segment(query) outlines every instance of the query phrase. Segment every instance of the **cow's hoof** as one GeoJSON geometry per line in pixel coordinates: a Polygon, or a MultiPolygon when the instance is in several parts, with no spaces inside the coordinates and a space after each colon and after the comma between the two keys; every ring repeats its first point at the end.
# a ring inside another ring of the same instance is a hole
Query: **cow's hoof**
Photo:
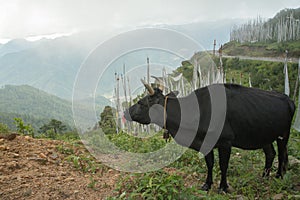
{"type": "Polygon", "coordinates": [[[209,191],[211,188],[211,184],[209,184],[205,183],[201,188],[201,190],[205,191],[209,191]]]}
{"type": "Polygon", "coordinates": [[[269,177],[271,169],[272,168],[267,168],[269,169],[265,169],[263,173],[262,177],[269,177]]]}
{"type": "Polygon", "coordinates": [[[283,178],[282,174],[278,173],[277,172],[275,177],[278,178],[283,178]]]}
{"type": "Polygon", "coordinates": [[[288,165],[286,164],[284,164],[283,167],[283,173],[286,173],[288,169],[288,165]]]}
{"type": "Polygon", "coordinates": [[[229,191],[228,192],[228,187],[221,187],[223,188],[219,188],[218,191],[219,194],[228,193],[229,191]]]}

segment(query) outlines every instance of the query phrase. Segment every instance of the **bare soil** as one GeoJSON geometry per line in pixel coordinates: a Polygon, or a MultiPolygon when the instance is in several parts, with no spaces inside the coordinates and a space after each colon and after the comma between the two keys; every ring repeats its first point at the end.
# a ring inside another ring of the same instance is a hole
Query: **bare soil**
{"type": "Polygon", "coordinates": [[[45,139],[34,139],[28,136],[18,136],[14,138],[0,137],[0,200],[17,199],[40,199],[44,200],[51,199],[104,199],[113,195],[116,183],[120,174],[119,172],[104,166],[96,169],[93,173],[74,168],[74,163],[67,161],[69,155],[59,150],[59,146],[70,149],[72,149],[74,155],[88,155],[87,150],[81,145],[74,146],[62,141],[49,140],[45,139]]]}

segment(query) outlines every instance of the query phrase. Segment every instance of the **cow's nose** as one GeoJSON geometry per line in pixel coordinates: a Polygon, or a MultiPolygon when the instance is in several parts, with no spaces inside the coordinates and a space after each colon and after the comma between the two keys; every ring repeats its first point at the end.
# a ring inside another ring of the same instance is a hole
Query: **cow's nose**
{"type": "Polygon", "coordinates": [[[129,110],[128,109],[124,111],[124,116],[126,120],[131,121],[132,121],[132,119],[130,115],[129,110]]]}

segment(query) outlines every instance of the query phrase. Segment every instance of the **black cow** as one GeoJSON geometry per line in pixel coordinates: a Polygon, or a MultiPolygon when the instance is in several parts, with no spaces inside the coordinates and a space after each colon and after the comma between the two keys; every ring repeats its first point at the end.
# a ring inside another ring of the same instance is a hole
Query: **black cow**
{"type": "MultiPolygon", "coordinates": [[[[272,144],[276,139],[278,147],[278,158],[279,162],[276,177],[282,177],[283,173],[287,170],[288,159],[287,148],[287,144],[289,137],[291,124],[295,109],[294,103],[290,100],[288,96],[272,91],[266,91],[254,88],[249,88],[233,84],[217,84],[197,89],[189,95],[180,99],[173,93],[164,96],[161,90],[157,88],[153,89],[148,84],[143,83],[150,93],[124,112],[126,120],[135,121],[144,124],[155,123],[168,130],[169,134],[180,144],[198,151],[200,150],[207,133],[216,134],[209,130],[210,123],[212,116],[212,98],[210,92],[210,87],[224,90],[226,104],[227,108],[225,111],[221,109],[217,110],[217,115],[225,115],[223,128],[215,144],[213,142],[213,148],[218,148],[219,156],[219,162],[221,173],[221,179],[219,191],[227,192],[228,187],[226,175],[232,146],[248,150],[263,149],[265,156],[265,166],[263,176],[269,176],[270,171],[276,153],[272,144]],[[182,112],[186,110],[189,114],[188,120],[182,119],[182,112]],[[191,126],[197,122],[196,133],[192,133],[191,126]],[[184,138],[188,138],[193,136],[191,143],[184,141],[184,138]],[[197,102],[195,106],[193,98],[196,97],[197,102]]],[[[205,159],[208,170],[206,182],[202,187],[203,190],[210,190],[212,183],[212,171],[214,163],[214,156],[212,148],[206,155],[205,159]]]]}

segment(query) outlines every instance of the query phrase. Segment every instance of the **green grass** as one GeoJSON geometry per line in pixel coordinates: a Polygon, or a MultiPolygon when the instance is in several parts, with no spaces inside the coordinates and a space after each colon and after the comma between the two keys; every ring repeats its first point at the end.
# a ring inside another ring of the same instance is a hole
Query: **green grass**
{"type": "MultiPolygon", "coordinates": [[[[206,178],[206,166],[204,158],[200,156],[198,152],[188,149],[178,160],[162,169],[153,172],[141,173],[128,173],[122,172],[116,184],[116,188],[113,195],[108,199],[214,199],[236,199],[240,197],[244,199],[271,199],[278,194],[282,195],[284,199],[296,199],[300,194],[300,133],[292,129],[288,147],[289,158],[290,162],[289,169],[282,179],[275,179],[278,161],[276,156],[272,169],[270,178],[262,178],[265,158],[262,150],[249,151],[233,148],[232,151],[227,175],[229,184],[232,188],[230,193],[226,194],[218,194],[218,188],[220,180],[220,171],[218,163],[218,154],[215,150],[215,165],[213,171],[213,179],[214,183],[211,190],[208,193],[200,190],[206,178]]],[[[88,153],[82,154],[78,154],[72,149],[72,145],[78,146],[79,142],[71,138],[70,145],[58,145],[57,150],[66,155],[66,160],[72,164],[74,168],[92,177],[87,187],[98,190],[96,182],[102,175],[104,170],[108,169],[106,166],[98,162],[88,153]]],[[[149,138],[137,138],[124,133],[119,134],[110,134],[106,137],[122,150],[129,151],[135,153],[140,153],[156,151],[164,146],[165,142],[159,133],[149,138]]],[[[101,139],[97,138],[97,134],[91,134],[89,137],[90,141],[96,143],[101,147],[105,145],[101,139]]],[[[67,137],[63,140],[68,141],[67,137]]],[[[274,144],[276,150],[276,143],[274,144]]]]}
{"type": "Polygon", "coordinates": [[[200,188],[204,182],[206,177],[206,167],[204,159],[199,157],[198,153],[192,150],[187,150],[182,157],[170,165],[158,171],[140,174],[125,173],[118,182],[117,193],[112,199],[203,199],[235,199],[240,196],[246,199],[271,199],[277,194],[282,194],[284,199],[292,199],[300,194],[300,192],[295,189],[300,182],[300,170],[299,155],[300,147],[299,143],[300,139],[300,134],[293,130],[291,136],[288,146],[290,162],[289,170],[281,180],[274,177],[277,169],[277,156],[275,159],[270,178],[261,178],[264,166],[264,155],[262,150],[248,151],[233,148],[229,165],[228,174],[228,181],[232,189],[231,194],[217,194],[218,183],[220,180],[220,172],[218,164],[218,159],[217,152],[215,152],[214,183],[212,190],[207,193],[200,190],[200,188]]]}

